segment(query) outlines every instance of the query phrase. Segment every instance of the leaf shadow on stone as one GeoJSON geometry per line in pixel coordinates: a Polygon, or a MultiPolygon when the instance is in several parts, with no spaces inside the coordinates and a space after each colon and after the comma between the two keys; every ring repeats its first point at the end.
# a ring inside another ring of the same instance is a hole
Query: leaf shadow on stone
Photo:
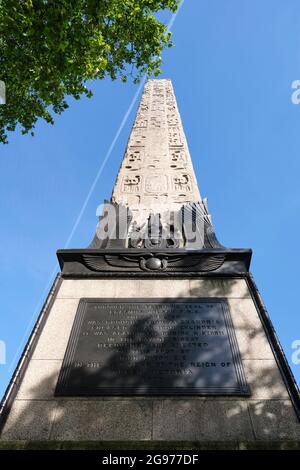
{"type": "MultiPolygon", "coordinates": [[[[115,440],[194,441],[224,442],[283,441],[300,440],[300,427],[289,399],[282,392],[282,381],[279,374],[274,372],[274,361],[265,361],[264,368],[259,370],[250,364],[245,373],[251,388],[252,397],[228,396],[180,396],[146,395],[152,385],[147,374],[137,373],[137,367],[142,369],[147,356],[147,371],[155,367],[156,363],[153,359],[156,350],[149,350],[149,340],[155,340],[157,334],[150,316],[138,320],[131,326],[129,335],[132,341],[112,354],[104,368],[97,372],[97,380],[104,382],[108,388],[116,385],[121,388],[128,384],[129,375],[131,389],[142,394],[139,396],[85,396],[55,397],[53,393],[57,378],[57,374],[48,375],[44,380],[37,379],[30,391],[30,399],[17,399],[15,403],[19,409],[13,410],[7,421],[1,440],[103,441],[115,440]],[[125,362],[130,373],[117,378],[111,371],[125,362]],[[132,344],[139,344],[138,351],[142,358],[130,366],[132,356],[137,354],[132,344]],[[49,390],[49,394],[45,396],[41,394],[41,390],[49,390]],[[261,395],[269,390],[269,397],[261,395]]],[[[248,342],[248,347],[243,349],[243,356],[251,351],[252,346],[263,333],[250,326],[239,325],[239,334],[243,334],[248,342]]],[[[165,351],[174,347],[174,340],[181,328],[183,322],[179,319],[167,333],[160,348],[165,351]]],[[[229,378],[216,373],[212,378],[216,385],[224,385],[229,378]]],[[[168,385],[175,386],[178,380],[177,374],[168,376],[168,385]]],[[[214,353],[222,354],[222,346],[219,350],[214,353]]],[[[215,296],[224,294],[214,291],[215,296]]]]}

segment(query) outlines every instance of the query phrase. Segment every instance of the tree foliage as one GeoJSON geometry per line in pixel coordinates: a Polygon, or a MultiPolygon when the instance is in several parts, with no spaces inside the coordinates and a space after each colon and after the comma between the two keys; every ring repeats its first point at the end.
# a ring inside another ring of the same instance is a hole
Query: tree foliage
{"type": "Polygon", "coordinates": [[[157,11],[168,9],[175,12],[179,0],[9,0],[0,0],[0,80],[5,81],[7,104],[0,106],[0,141],[7,143],[7,131],[13,131],[19,124],[23,133],[33,132],[37,118],[43,118],[49,123],[53,123],[53,114],[63,112],[68,106],[66,99],[68,95],[78,99],[83,95],[90,97],[92,93],[85,83],[90,80],[101,79],[107,76],[114,80],[118,78],[125,82],[129,77],[136,83],[143,73],[158,75],[160,73],[161,53],[164,47],[171,45],[170,35],[165,25],[157,19],[157,11]]]}

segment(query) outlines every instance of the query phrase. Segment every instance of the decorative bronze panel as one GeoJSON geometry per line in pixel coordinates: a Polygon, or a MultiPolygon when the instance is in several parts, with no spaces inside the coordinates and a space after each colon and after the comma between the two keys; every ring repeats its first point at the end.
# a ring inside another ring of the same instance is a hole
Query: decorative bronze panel
{"type": "Polygon", "coordinates": [[[227,302],[223,299],[81,299],[76,316],[56,389],[56,395],[90,396],[113,395],[249,395],[236,339],[227,302]]]}

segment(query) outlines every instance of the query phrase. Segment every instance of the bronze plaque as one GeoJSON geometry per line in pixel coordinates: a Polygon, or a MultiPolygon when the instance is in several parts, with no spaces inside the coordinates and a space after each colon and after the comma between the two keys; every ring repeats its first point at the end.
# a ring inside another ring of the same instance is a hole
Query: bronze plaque
{"type": "Polygon", "coordinates": [[[81,299],[76,315],[56,389],[56,396],[138,395],[249,395],[249,389],[246,382],[236,339],[227,302],[223,299],[81,299]]]}

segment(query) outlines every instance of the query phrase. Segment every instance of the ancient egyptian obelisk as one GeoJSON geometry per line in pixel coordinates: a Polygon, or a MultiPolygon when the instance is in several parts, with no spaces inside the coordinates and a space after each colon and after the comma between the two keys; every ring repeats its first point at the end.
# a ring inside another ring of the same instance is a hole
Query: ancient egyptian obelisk
{"type": "Polygon", "coordinates": [[[205,199],[201,198],[173,90],[171,80],[149,80],[145,87],[113,191],[111,199],[104,202],[100,211],[96,234],[88,248],[57,251],[61,272],[55,281],[1,404],[1,441],[47,442],[68,447],[84,441],[87,447],[98,442],[141,442],[149,449],[154,442],[166,443],[191,441],[196,448],[296,448],[300,440],[300,402],[298,389],[260,295],[249,271],[252,250],[226,248],[218,242],[205,199]]]}

